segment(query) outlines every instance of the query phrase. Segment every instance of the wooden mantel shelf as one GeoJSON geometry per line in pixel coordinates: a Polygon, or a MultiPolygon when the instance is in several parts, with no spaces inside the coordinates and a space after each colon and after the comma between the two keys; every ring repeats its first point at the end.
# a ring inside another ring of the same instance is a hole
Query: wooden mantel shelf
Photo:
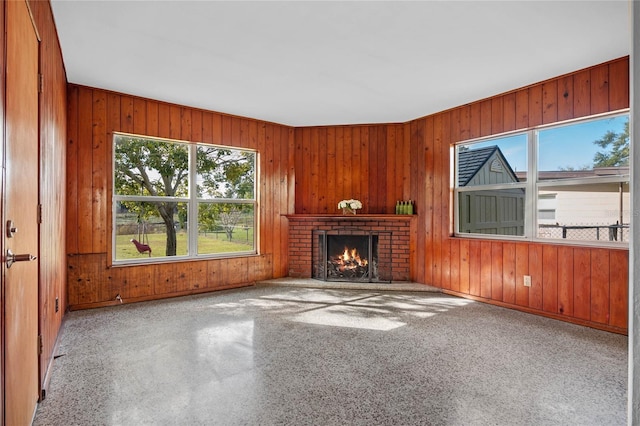
{"type": "Polygon", "coordinates": [[[348,220],[352,221],[357,220],[404,220],[408,221],[417,216],[417,215],[376,214],[359,214],[353,215],[331,214],[289,214],[284,216],[288,218],[299,221],[310,220],[341,220],[339,221],[348,220]]]}

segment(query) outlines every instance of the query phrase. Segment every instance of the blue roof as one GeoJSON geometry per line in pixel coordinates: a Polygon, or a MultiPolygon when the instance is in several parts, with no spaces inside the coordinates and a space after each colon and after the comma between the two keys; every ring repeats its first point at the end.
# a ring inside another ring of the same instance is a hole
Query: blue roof
{"type": "Polygon", "coordinates": [[[458,151],[458,186],[465,186],[486,163],[488,159],[499,149],[496,145],[487,147],[462,151],[458,151]]]}
{"type": "Polygon", "coordinates": [[[510,165],[502,153],[498,146],[495,145],[486,147],[474,149],[462,150],[458,151],[458,186],[465,186],[484,166],[497,150],[499,156],[503,159],[504,163],[507,167],[509,172],[513,177],[514,181],[518,182],[518,180],[510,165]]]}

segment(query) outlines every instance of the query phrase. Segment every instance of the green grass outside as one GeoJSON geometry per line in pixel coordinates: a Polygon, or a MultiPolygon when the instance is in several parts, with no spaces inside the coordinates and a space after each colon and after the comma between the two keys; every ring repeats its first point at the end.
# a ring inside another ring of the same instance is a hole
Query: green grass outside
{"type": "MultiPolygon", "coordinates": [[[[233,233],[232,241],[228,241],[226,233],[199,233],[198,252],[201,254],[209,254],[230,253],[253,250],[253,227],[246,230],[242,228],[236,228],[233,233]]],[[[116,259],[121,260],[143,258],[148,258],[148,253],[140,254],[137,250],[135,246],[130,240],[133,238],[138,239],[137,235],[118,235],[116,238],[116,259]]],[[[166,234],[147,234],[145,242],[150,245],[152,252],[151,257],[165,257],[166,247],[166,234]]],[[[177,238],[177,248],[176,253],[178,256],[187,254],[187,232],[178,232],[176,236],[177,238]]]]}

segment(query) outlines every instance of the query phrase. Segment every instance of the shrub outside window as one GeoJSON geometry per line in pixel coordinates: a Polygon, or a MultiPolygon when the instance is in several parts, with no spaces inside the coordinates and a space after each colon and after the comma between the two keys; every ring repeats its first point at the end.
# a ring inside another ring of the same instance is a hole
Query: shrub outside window
{"type": "Polygon", "coordinates": [[[455,146],[455,235],[498,235],[502,237],[519,237],[523,239],[591,242],[596,244],[629,243],[629,120],[628,113],[619,113],[594,118],[538,128],[523,132],[487,139],[464,142],[455,146]]]}
{"type": "Polygon", "coordinates": [[[114,137],[113,162],[113,252],[112,259],[115,264],[167,261],[204,257],[248,255],[256,253],[256,173],[257,155],[255,151],[219,146],[182,142],[150,137],[117,133],[114,137]]]}

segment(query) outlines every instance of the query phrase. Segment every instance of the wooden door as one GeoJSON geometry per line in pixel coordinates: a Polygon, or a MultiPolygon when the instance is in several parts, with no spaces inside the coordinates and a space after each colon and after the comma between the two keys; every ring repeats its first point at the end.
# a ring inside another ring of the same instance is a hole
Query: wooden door
{"type": "Polygon", "coordinates": [[[5,359],[4,370],[4,420],[6,425],[30,425],[39,398],[38,287],[38,263],[25,256],[17,258],[18,262],[8,266],[9,250],[18,255],[36,254],[38,247],[38,218],[37,214],[38,194],[38,57],[39,42],[26,1],[7,1],[6,6],[6,109],[5,160],[6,164],[3,189],[3,218],[1,230],[4,236],[4,253],[2,265],[5,291],[4,306],[5,313],[4,336],[5,359]],[[11,236],[7,225],[11,220],[16,231],[11,236]]]}

